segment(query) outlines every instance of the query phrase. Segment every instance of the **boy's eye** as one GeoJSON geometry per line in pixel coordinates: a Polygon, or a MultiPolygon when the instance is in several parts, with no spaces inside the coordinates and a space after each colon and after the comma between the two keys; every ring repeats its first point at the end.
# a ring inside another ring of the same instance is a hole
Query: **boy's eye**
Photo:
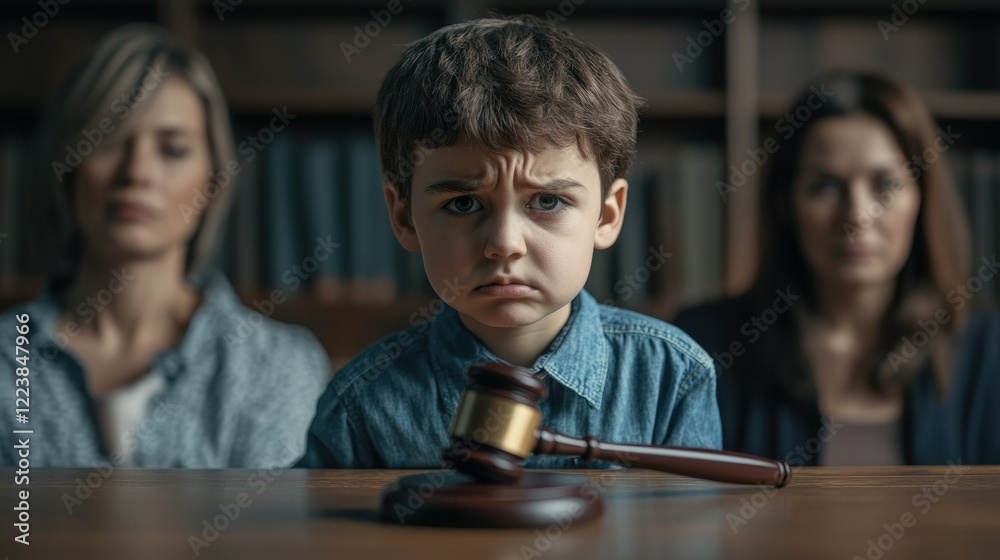
{"type": "Polygon", "coordinates": [[[549,193],[541,193],[533,197],[529,205],[530,208],[547,212],[553,212],[562,209],[566,204],[558,197],[549,193]]]}
{"type": "Polygon", "coordinates": [[[477,211],[483,207],[477,199],[467,195],[463,195],[452,199],[448,201],[444,208],[448,211],[457,214],[468,214],[477,211]]]}

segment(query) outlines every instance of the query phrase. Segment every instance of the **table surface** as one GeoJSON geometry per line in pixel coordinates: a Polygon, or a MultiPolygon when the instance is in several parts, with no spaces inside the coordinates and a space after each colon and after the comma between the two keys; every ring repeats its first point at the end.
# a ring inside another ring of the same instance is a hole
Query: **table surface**
{"type": "Polygon", "coordinates": [[[390,525],[376,521],[375,509],[381,488],[400,476],[418,471],[370,470],[273,470],[31,469],[29,486],[15,486],[13,468],[0,468],[0,508],[4,513],[0,557],[57,559],[160,558],[415,558],[576,559],[599,558],[756,558],[787,559],[1000,558],[1000,466],[796,468],[790,486],[776,491],[759,487],[724,484],[642,470],[578,471],[602,497],[606,511],[597,521],[575,523],[567,516],[542,529],[459,529],[390,525]],[[22,489],[29,490],[30,546],[14,543],[13,513],[22,489]]]}

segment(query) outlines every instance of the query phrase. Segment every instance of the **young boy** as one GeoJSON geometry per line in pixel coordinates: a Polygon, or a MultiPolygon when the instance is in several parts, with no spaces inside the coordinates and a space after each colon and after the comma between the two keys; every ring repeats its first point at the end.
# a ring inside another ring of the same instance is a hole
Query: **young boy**
{"type": "MultiPolygon", "coordinates": [[[[441,451],[449,445],[449,429],[466,383],[465,368],[476,361],[502,361],[528,368],[548,385],[548,398],[540,403],[544,425],[572,436],[591,435],[609,442],[677,445],[718,449],[721,439],[714,367],[708,355],[678,328],[639,314],[598,304],[584,289],[594,250],[610,248],[620,232],[626,205],[626,175],[634,157],[639,99],[607,56],[562,30],[531,17],[479,20],[445,27],[408,47],[381,85],[375,110],[375,124],[385,180],[384,192],[395,235],[407,250],[420,252],[430,284],[441,299],[432,321],[423,320],[367,349],[336,374],[320,401],[300,467],[436,468],[442,464],[441,451]]],[[[524,467],[561,468],[581,465],[575,458],[532,456],[524,467]]]]}

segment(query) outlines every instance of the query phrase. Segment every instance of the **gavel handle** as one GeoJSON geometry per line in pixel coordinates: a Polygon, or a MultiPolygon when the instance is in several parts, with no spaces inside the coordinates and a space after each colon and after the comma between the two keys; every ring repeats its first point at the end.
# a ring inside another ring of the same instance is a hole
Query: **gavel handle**
{"type": "Polygon", "coordinates": [[[587,460],[601,460],[613,462],[628,467],[646,468],[699,478],[731,483],[772,485],[779,488],[785,486],[791,478],[791,470],[786,462],[741,453],[682,447],[605,443],[591,436],[581,439],[568,436],[543,427],[537,430],[537,442],[533,453],[540,454],[578,456],[587,460]]]}

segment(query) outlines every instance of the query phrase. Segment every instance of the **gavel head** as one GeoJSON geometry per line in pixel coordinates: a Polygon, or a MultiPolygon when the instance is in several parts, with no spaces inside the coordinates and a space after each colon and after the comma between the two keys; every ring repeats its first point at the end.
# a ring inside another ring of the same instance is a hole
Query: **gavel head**
{"type": "Polygon", "coordinates": [[[520,463],[532,453],[537,442],[537,430],[541,424],[542,414],[536,403],[546,395],[545,385],[525,368],[490,362],[472,364],[467,371],[468,383],[451,428],[451,446],[443,451],[443,458],[459,471],[485,482],[517,482],[523,474],[520,463]]]}

